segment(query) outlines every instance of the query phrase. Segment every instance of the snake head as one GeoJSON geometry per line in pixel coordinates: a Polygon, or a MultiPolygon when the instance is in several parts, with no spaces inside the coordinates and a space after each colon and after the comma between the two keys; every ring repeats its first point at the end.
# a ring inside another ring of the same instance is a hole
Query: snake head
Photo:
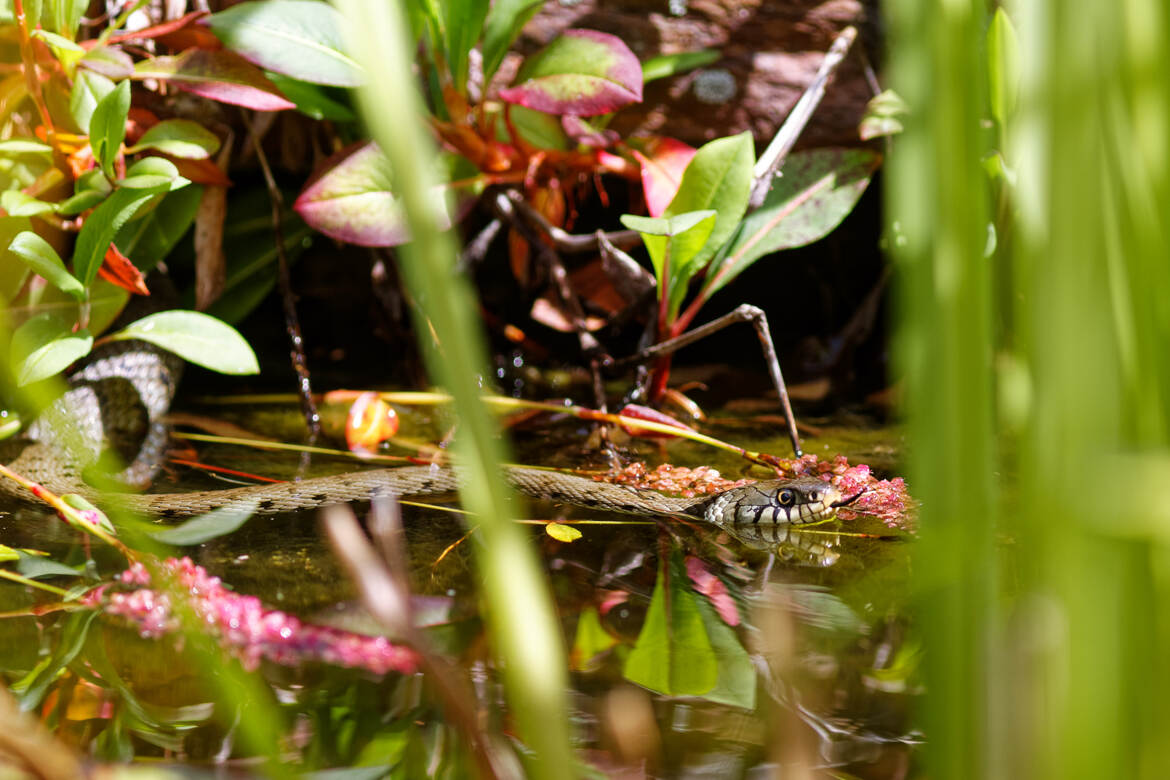
{"type": "Polygon", "coordinates": [[[748,525],[777,524],[807,524],[832,518],[842,501],[842,494],[828,482],[812,477],[805,478],[763,481],[725,491],[703,504],[703,517],[708,521],[725,528],[734,528],[748,525]]]}

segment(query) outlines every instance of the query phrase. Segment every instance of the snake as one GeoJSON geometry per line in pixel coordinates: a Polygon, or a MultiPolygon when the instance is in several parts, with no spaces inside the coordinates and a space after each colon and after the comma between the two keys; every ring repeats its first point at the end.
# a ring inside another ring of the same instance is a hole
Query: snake
{"type": "MultiPolygon", "coordinates": [[[[180,493],[113,493],[91,487],[85,478],[102,451],[113,448],[130,465],[119,473],[119,483],[140,489],[149,484],[161,463],[169,435],[165,418],[178,381],[182,362],[177,357],[146,342],[131,340],[108,343],[95,351],[68,379],[68,389],[34,420],[19,441],[3,444],[17,449],[7,468],[58,494],[74,494],[125,511],[163,520],[181,519],[221,510],[267,515],[302,511],[335,504],[371,501],[379,496],[418,497],[454,492],[460,487],[460,469],[447,466],[417,466],[363,470],[296,481],[180,493]]],[[[677,497],[634,486],[604,482],[553,470],[505,464],[501,474],[513,488],[524,495],[582,507],[645,517],[695,518],[729,530],[802,525],[832,518],[836,509],[849,503],[829,482],[813,477],[762,481],[699,497],[677,497]]],[[[30,504],[33,495],[12,481],[0,478],[0,496],[30,504]]]]}

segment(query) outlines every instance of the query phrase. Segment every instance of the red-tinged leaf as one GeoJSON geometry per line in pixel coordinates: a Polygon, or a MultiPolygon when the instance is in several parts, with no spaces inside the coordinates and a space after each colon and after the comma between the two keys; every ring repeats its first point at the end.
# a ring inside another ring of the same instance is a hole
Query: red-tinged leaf
{"type": "MultiPolygon", "coordinates": [[[[404,216],[393,191],[389,163],[374,142],[365,142],[344,150],[326,161],[322,172],[309,183],[294,204],[294,210],[313,228],[341,241],[364,246],[396,246],[411,239],[404,216]]],[[[444,230],[451,225],[450,211],[446,209],[442,189],[437,187],[434,193],[437,208],[442,205],[442,212],[446,217],[441,226],[444,230]]]]}
{"type": "Polygon", "coordinates": [[[399,419],[395,410],[374,392],[365,392],[358,396],[351,406],[347,416],[346,433],[347,447],[358,456],[368,456],[376,453],[379,444],[391,438],[397,433],[399,426],[399,419]]]}
{"type": "Polygon", "coordinates": [[[231,186],[232,182],[215,162],[209,159],[194,160],[186,159],[172,159],[180,175],[197,184],[224,187],[231,186]]]}
{"type": "MultiPolygon", "coordinates": [[[[635,404],[628,404],[619,413],[622,418],[633,420],[639,419],[690,431],[694,429],[670,416],[651,408],[635,404]]],[[[671,434],[646,429],[632,422],[628,423],[622,421],[621,426],[628,435],[646,438],[674,438],[671,434]]]]}
{"type": "Polygon", "coordinates": [[[641,176],[647,209],[651,216],[660,218],[677,193],[684,172],[697,150],[682,142],[668,137],[655,137],[646,144],[644,152],[633,151],[634,156],[641,164],[641,176]]]}
{"type": "Polygon", "coordinates": [[[172,51],[185,51],[189,49],[217,50],[224,48],[222,43],[209,28],[196,24],[159,36],[156,40],[158,44],[172,51]]]}
{"type": "Polygon", "coordinates": [[[152,58],[137,63],[135,79],[153,78],[166,81],[183,90],[214,100],[260,111],[274,111],[295,108],[295,104],[287,100],[270,80],[257,68],[238,55],[228,51],[188,50],[177,56],[152,58]]]}
{"type": "Polygon", "coordinates": [[[724,582],[709,571],[701,559],[693,556],[687,556],[685,563],[687,573],[696,591],[708,599],[722,620],[730,626],[739,626],[740,619],[737,607],[724,582]]]}
{"type": "Polygon", "coordinates": [[[570,29],[525,62],[518,73],[516,86],[500,91],[500,99],[546,113],[588,116],[610,113],[623,106],[642,101],[642,74],[640,62],[628,47],[616,36],[591,30],[570,29]]]}
{"type": "MultiPolygon", "coordinates": [[[[193,11],[177,19],[149,27],[112,36],[106,41],[107,45],[129,40],[143,40],[157,38],[177,31],[186,28],[202,17],[209,15],[209,11],[193,11]]],[[[83,47],[87,43],[93,46],[96,41],[83,42],[83,47]]]]}
{"type": "Polygon", "coordinates": [[[585,146],[595,148],[604,148],[613,145],[621,137],[616,131],[608,129],[598,130],[576,115],[564,115],[561,119],[562,128],[572,141],[585,146]]]}
{"type": "Polygon", "coordinates": [[[109,282],[134,294],[145,295],[150,295],[142,274],[139,270],[112,242],[106,251],[103,262],[98,271],[99,276],[109,282]]]}

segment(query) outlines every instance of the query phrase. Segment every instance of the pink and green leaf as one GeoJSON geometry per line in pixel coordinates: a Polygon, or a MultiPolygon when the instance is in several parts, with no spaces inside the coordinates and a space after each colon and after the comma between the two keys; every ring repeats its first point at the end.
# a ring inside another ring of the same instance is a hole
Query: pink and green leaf
{"type": "Polygon", "coordinates": [[[558,38],[525,62],[517,76],[517,84],[500,92],[501,100],[548,113],[588,116],[610,113],[625,105],[642,101],[642,66],[627,46],[615,36],[591,30],[567,30],[558,38]]]}
{"type": "Polygon", "coordinates": [[[193,49],[176,56],[155,57],[139,62],[135,70],[135,79],[153,78],[166,81],[183,90],[220,102],[238,105],[260,111],[274,111],[294,108],[295,104],[286,99],[269,79],[257,68],[239,55],[228,51],[214,51],[193,49]]]}
{"type": "MultiPolygon", "coordinates": [[[[393,191],[391,170],[387,160],[375,143],[368,142],[345,150],[327,162],[324,172],[309,184],[294,203],[294,209],[313,228],[341,241],[364,246],[394,246],[410,241],[410,236],[401,207],[393,191]]],[[[451,210],[447,207],[444,187],[434,191],[435,205],[444,215],[443,227],[449,227],[452,221],[451,210]]]]}

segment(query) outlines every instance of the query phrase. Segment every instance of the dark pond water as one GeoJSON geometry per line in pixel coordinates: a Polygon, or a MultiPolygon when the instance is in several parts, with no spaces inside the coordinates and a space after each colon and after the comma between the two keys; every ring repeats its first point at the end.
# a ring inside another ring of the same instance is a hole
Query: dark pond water
{"type": "MultiPolygon", "coordinates": [[[[581,758],[596,776],[757,777],[803,768],[832,777],[899,778],[913,773],[915,735],[909,714],[917,691],[918,646],[907,616],[910,538],[864,516],[746,543],[710,528],[661,523],[531,502],[531,541],[547,572],[569,654],[572,718],[581,758]],[[573,521],[583,537],[567,544],[547,534],[543,520],[573,521]]],[[[6,582],[0,589],[0,674],[45,724],[84,753],[104,759],[144,759],[207,767],[229,759],[242,771],[261,770],[248,745],[276,744],[280,761],[310,769],[364,765],[370,770],[348,776],[464,776],[472,771],[464,741],[419,675],[380,674],[313,660],[289,666],[261,659],[250,674],[195,637],[144,638],[124,620],[84,609],[30,615],[33,605],[58,603],[60,598],[6,582]]],[[[345,631],[378,633],[378,625],[358,606],[356,591],[322,535],[315,513],[254,519],[232,533],[180,551],[239,594],[257,596],[265,608],[345,631]]],[[[479,723],[508,734],[509,718],[481,624],[472,546],[460,516],[442,508],[407,507],[402,512],[416,612],[439,649],[467,672],[479,723]]],[[[57,520],[23,512],[0,514],[5,544],[48,552],[48,560],[73,567],[81,576],[43,569],[42,581],[67,589],[109,581],[126,563],[111,551],[88,546],[57,520]]],[[[836,414],[830,418],[803,418],[818,431],[804,440],[807,453],[869,464],[880,478],[896,473],[901,434],[862,415],[836,414]]],[[[582,446],[591,431],[578,421],[547,419],[514,431],[517,462],[595,468],[603,461],[582,446]]],[[[774,419],[753,417],[761,403],[732,401],[711,416],[704,432],[753,450],[787,455],[788,443],[774,419]]],[[[712,465],[731,478],[751,474],[742,461],[694,443],[624,442],[623,455],[652,464],[712,465]]],[[[299,455],[260,453],[235,446],[197,443],[200,462],[287,479],[303,466],[299,455]]],[[[285,406],[204,406],[193,410],[293,440],[300,436],[295,409],[285,406]]],[[[404,412],[404,436],[430,440],[442,438],[441,412],[423,409],[404,412]]],[[[223,486],[218,479],[178,468],[161,479],[159,490],[223,486]]],[[[316,455],[312,474],[350,470],[351,462],[316,455]]],[[[27,557],[19,568],[36,574],[27,557]]]]}

